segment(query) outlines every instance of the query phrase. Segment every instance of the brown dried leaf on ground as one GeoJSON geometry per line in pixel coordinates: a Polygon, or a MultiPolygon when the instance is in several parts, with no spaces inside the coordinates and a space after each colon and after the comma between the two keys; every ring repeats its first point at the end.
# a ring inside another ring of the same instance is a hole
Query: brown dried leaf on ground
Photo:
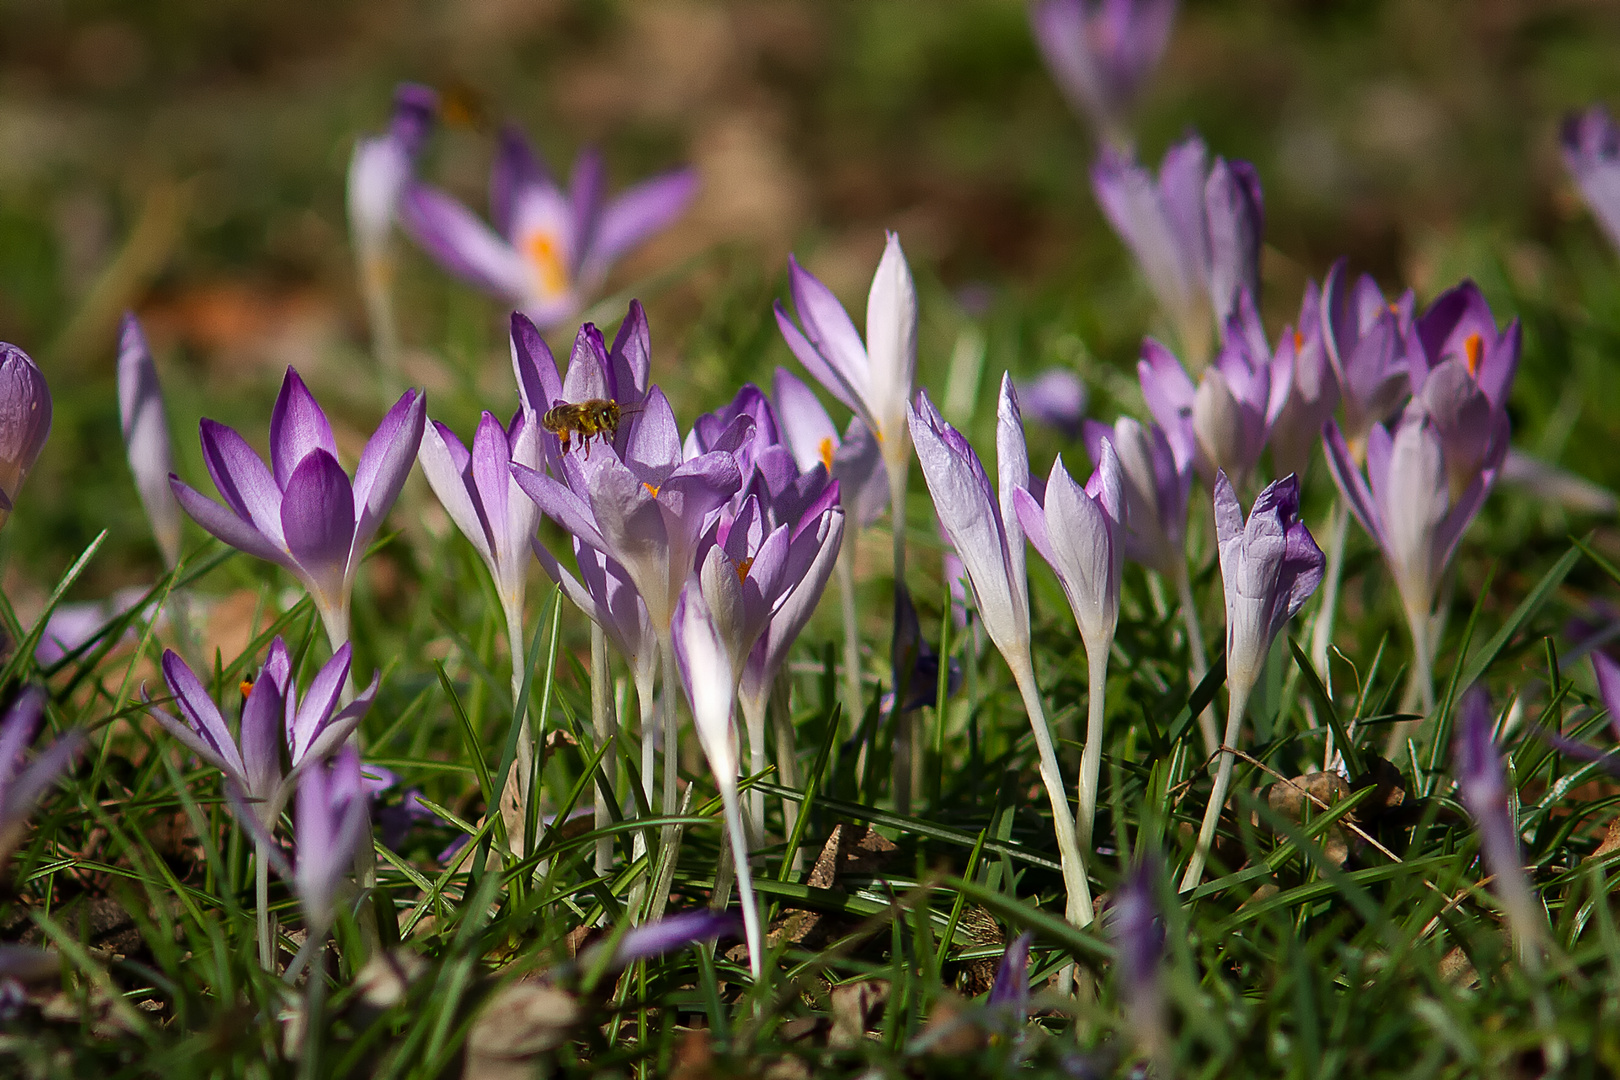
{"type": "Polygon", "coordinates": [[[547,982],[532,978],[513,982],[495,993],[476,1018],[466,1044],[464,1080],[523,1080],[534,1075],[535,1057],[560,1045],[581,1019],[581,1008],[573,995],[547,982]]]}

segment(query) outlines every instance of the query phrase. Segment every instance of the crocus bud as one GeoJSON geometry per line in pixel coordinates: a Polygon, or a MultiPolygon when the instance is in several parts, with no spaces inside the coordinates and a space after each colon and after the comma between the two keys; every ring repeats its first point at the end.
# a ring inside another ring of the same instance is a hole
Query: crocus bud
{"type": "Polygon", "coordinates": [[[1129,113],[1161,58],[1173,21],[1176,0],[1128,0],[1097,3],[1087,0],[1041,0],[1031,6],[1030,16],[1037,44],[1055,81],[1072,106],[1087,115],[1107,140],[1122,144],[1128,141],[1125,126],[1129,113]]]}
{"type": "Polygon", "coordinates": [[[178,563],[180,548],[181,512],[167,478],[173,471],[170,435],[166,420],[162,389],[146,340],[133,313],[125,313],[118,360],[118,386],[122,430],[130,466],[157,545],[166,565],[172,568],[178,563]]]}
{"type": "Polygon", "coordinates": [[[1582,196],[1611,242],[1620,249],[1620,128],[1601,105],[1593,105],[1583,112],[1566,117],[1562,130],[1562,152],[1565,163],[1582,196]]]}
{"type": "Polygon", "coordinates": [[[1116,950],[1116,969],[1119,993],[1124,1005],[1128,1026],[1144,1056],[1157,1059],[1167,1050],[1168,1036],[1159,971],[1163,959],[1165,931],[1156,896],[1155,882],[1159,871],[1156,860],[1148,859],[1137,865],[1129,874],[1112,898],[1107,925],[1116,950]]]}
{"type": "Polygon", "coordinates": [[[49,434],[52,414],[51,397],[43,375],[28,355],[14,345],[0,341],[0,528],[8,518],[25,476],[34,464],[49,434]]]}
{"type": "Polygon", "coordinates": [[[1214,495],[1215,518],[1227,616],[1227,671],[1234,698],[1254,687],[1272,643],[1281,626],[1301,608],[1320,582],[1326,558],[1299,517],[1298,481],[1291,475],[1268,486],[1257,498],[1246,521],[1230,482],[1222,472],[1217,478],[1214,495]]]}
{"type": "Polygon", "coordinates": [[[369,811],[358,754],[352,746],[346,746],[328,763],[317,763],[303,772],[297,788],[295,820],[296,863],[292,883],[313,933],[323,935],[335,920],[340,891],[361,843],[368,842],[369,811]]]}
{"type": "Polygon", "coordinates": [[[1163,429],[1156,424],[1145,425],[1130,417],[1120,417],[1111,428],[1097,421],[1086,421],[1083,434],[1093,465],[1101,465],[1104,444],[1111,444],[1118,460],[1125,499],[1124,526],[1125,556],[1173,581],[1184,563],[1184,541],[1191,480],[1190,463],[1179,464],[1163,429]]]}
{"type": "Polygon", "coordinates": [[[1117,627],[1123,551],[1124,494],[1119,462],[1110,445],[1104,442],[1097,471],[1083,488],[1069,476],[1060,454],[1054,462],[1046,484],[1044,507],[1024,488],[1014,490],[1016,513],[1030,542],[1055,571],[1065,591],[1088,653],[1107,653],[1117,627]]]}

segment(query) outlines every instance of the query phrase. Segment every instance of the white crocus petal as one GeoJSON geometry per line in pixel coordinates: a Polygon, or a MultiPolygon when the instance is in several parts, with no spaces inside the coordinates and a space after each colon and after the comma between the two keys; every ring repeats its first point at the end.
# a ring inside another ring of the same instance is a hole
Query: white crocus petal
{"type": "Polygon", "coordinates": [[[1205,373],[1195,395],[1193,409],[1193,428],[1201,451],[1210,467],[1237,472],[1242,466],[1244,425],[1241,409],[1224,375],[1217,369],[1212,368],[1205,373]]]}
{"type": "Polygon", "coordinates": [[[728,662],[734,667],[744,657],[748,644],[745,640],[746,630],[745,604],[737,567],[717,543],[710,548],[699,570],[699,578],[704,601],[709,610],[715,632],[727,652],[728,662]]]}
{"type": "Polygon", "coordinates": [[[1439,440],[1428,423],[1401,422],[1393,438],[1386,488],[1377,494],[1399,592],[1409,609],[1427,612],[1433,599],[1435,537],[1448,509],[1448,484],[1439,440]]]}
{"type": "Polygon", "coordinates": [[[891,232],[888,236],[885,251],[872,280],[868,298],[866,347],[869,365],[868,406],[879,425],[885,461],[891,464],[906,458],[906,410],[915,374],[916,354],[917,301],[913,280],[897,235],[891,232]]]}
{"type": "Polygon", "coordinates": [[[167,479],[174,469],[161,385],[147,343],[133,315],[126,315],[122,334],[117,374],[122,429],[129,461],[140,498],[166,566],[177,566],[181,540],[181,510],[167,479]]]}
{"type": "Polygon", "coordinates": [[[395,139],[385,135],[358,140],[354,148],[348,173],[347,199],[349,220],[354,243],[362,259],[368,263],[385,258],[399,200],[411,174],[411,164],[408,155],[395,139]]]}
{"type": "Polygon", "coordinates": [[[731,658],[711,612],[702,598],[700,589],[688,588],[677,632],[681,634],[694,724],[702,748],[716,777],[729,780],[738,774],[738,761],[734,727],[732,722],[735,679],[731,658]]]}
{"type": "Polygon", "coordinates": [[[1025,538],[1013,502],[1014,490],[1029,487],[1030,473],[1027,449],[1016,392],[1009,374],[1004,373],[998,403],[996,444],[997,448],[998,495],[1002,523],[1005,531],[1007,575],[1018,616],[1027,627],[1029,619],[1028,612],[1025,538]]]}
{"type": "MultiPolygon", "coordinates": [[[[458,470],[445,436],[436,422],[425,424],[423,438],[418,451],[418,460],[433,492],[457,528],[473,546],[492,572],[496,571],[493,553],[482,521],[462,472],[458,470]]],[[[521,501],[533,505],[526,495],[521,501]]]]}
{"type": "Polygon", "coordinates": [[[1048,478],[1045,509],[1047,527],[1060,578],[1063,582],[1088,651],[1107,648],[1117,622],[1117,588],[1112,583],[1113,552],[1106,512],[1069,475],[1059,454],[1048,478]]]}

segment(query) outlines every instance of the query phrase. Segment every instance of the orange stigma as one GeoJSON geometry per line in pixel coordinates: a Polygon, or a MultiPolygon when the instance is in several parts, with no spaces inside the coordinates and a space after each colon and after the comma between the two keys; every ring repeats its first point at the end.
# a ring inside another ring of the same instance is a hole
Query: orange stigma
{"type": "Polygon", "coordinates": [[[835,448],[831,437],[824,437],[820,442],[818,449],[820,458],[825,468],[830,474],[833,464],[835,448]]]}
{"type": "Polygon", "coordinates": [[[1294,348],[1297,353],[1302,350],[1304,342],[1304,337],[1302,333],[1296,330],[1293,334],[1293,338],[1294,348]]]}
{"type": "Polygon", "coordinates": [[[1471,376],[1477,377],[1483,354],[1483,341],[1481,335],[1477,333],[1470,333],[1464,341],[1464,350],[1468,370],[1471,376]]]}
{"type": "Polygon", "coordinates": [[[249,697],[254,687],[254,681],[249,679],[243,679],[238,686],[242,697],[246,699],[249,697]]]}
{"type": "Polygon", "coordinates": [[[643,481],[642,485],[652,497],[657,497],[660,491],[660,486],[654,485],[643,481]]]}
{"type": "Polygon", "coordinates": [[[541,290],[548,298],[564,294],[569,287],[568,273],[563,261],[563,257],[553,234],[543,230],[535,230],[527,239],[524,245],[526,255],[537,273],[541,290]]]}
{"type": "Polygon", "coordinates": [[[735,569],[740,583],[746,581],[747,575],[754,561],[750,556],[735,564],[735,569]]]}

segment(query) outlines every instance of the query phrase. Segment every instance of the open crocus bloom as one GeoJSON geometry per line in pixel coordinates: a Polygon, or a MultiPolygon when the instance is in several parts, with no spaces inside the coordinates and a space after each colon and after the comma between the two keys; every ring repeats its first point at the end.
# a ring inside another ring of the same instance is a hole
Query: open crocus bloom
{"type": "Polygon", "coordinates": [[[1036,41],[1055,80],[1073,107],[1086,113],[1107,139],[1122,145],[1127,141],[1123,126],[1130,110],[1162,57],[1173,21],[1176,0],[1040,0],[1029,9],[1036,41]]]}
{"type": "Polygon", "coordinates": [[[417,182],[406,190],[400,216],[406,232],[449,272],[521,309],[541,327],[554,326],[574,316],[601,285],[615,261],[672,223],[686,208],[696,191],[697,174],[685,169],[664,174],[608,199],[601,155],[590,149],[577,158],[567,192],[557,185],[520,131],[504,128],[490,181],[493,230],[457,200],[437,189],[417,182]]]}
{"type": "Polygon", "coordinates": [[[360,560],[402,487],[419,449],[425,422],[425,398],[416,390],[407,391],[392,407],[365,446],[352,482],[337,460],[337,447],[329,422],[295,370],[289,367],[270,420],[271,468],[234,429],[205,418],[200,422],[204,461],[226,505],[219,505],[170,474],[170,483],[181,506],[209,533],[239,550],[286,567],[302,582],[321,614],[334,650],[347,641],[349,601],[360,560]]]}
{"type": "Polygon", "coordinates": [[[1500,334],[1488,303],[1473,281],[1466,281],[1438,297],[1416,322],[1423,362],[1412,365],[1413,394],[1421,400],[1444,446],[1448,478],[1454,498],[1463,491],[1489,460],[1499,461],[1511,431],[1505,406],[1521,353],[1522,331],[1516,318],[1500,334]]]}
{"type": "Polygon", "coordinates": [[[1343,404],[1343,434],[1360,461],[1369,428],[1390,418],[1400,407],[1411,387],[1411,370],[1423,363],[1414,323],[1414,298],[1410,290],[1390,303],[1370,276],[1363,275],[1352,285],[1348,279],[1347,262],[1341,258],[1331,268],[1323,286],[1320,323],[1327,358],[1337,380],[1343,404]]]}
{"type": "Polygon", "coordinates": [[[375,673],[370,684],[348,704],[340,707],[341,694],[348,681],[352,651],[345,643],[314,677],[306,693],[300,696],[285,641],[275,637],[257,678],[242,684],[246,695],[239,732],[235,737],[201,681],[175,652],[166,649],[162,663],[165,679],[184,721],[154,707],[149,712],[173,736],[205,762],[223,771],[233,790],[233,797],[247,802],[255,819],[267,830],[272,827],[292,783],[309,764],[326,759],[344,745],[372,703],[381,675],[375,673]]]}
{"type": "Polygon", "coordinates": [[[50,431],[52,415],[52,399],[42,373],[26,353],[9,343],[0,342],[0,527],[7,520],[23,481],[42,449],[50,431]]]}
{"type": "Polygon", "coordinates": [[[777,368],[772,389],[784,445],[789,449],[801,473],[809,472],[818,463],[840,484],[840,501],[858,528],[874,523],[887,509],[888,495],[887,476],[878,441],[860,417],[852,417],[842,437],[817,397],[806,384],[784,368],[777,368]]]}
{"type": "Polygon", "coordinates": [[[1250,163],[1216,158],[1211,166],[1203,139],[1194,135],[1167,150],[1157,178],[1127,155],[1106,147],[1092,170],[1092,188],[1105,216],[1130,249],[1162,308],[1173,322],[1186,350],[1201,361],[1206,354],[1212,317],[1216,331],[1225,332],[1243,290],[1258,296],[1263,205],[1258,176],[1250,163]]]}
{"type": "Polygon", "coordinates": [[[1566,117],[1562,130],[1562,152],[1565,163],[1588,206],[1613,244],[1620,249],[1620,128],[1601,105],[1593,105],[1583,112],[1566,117]]]}

